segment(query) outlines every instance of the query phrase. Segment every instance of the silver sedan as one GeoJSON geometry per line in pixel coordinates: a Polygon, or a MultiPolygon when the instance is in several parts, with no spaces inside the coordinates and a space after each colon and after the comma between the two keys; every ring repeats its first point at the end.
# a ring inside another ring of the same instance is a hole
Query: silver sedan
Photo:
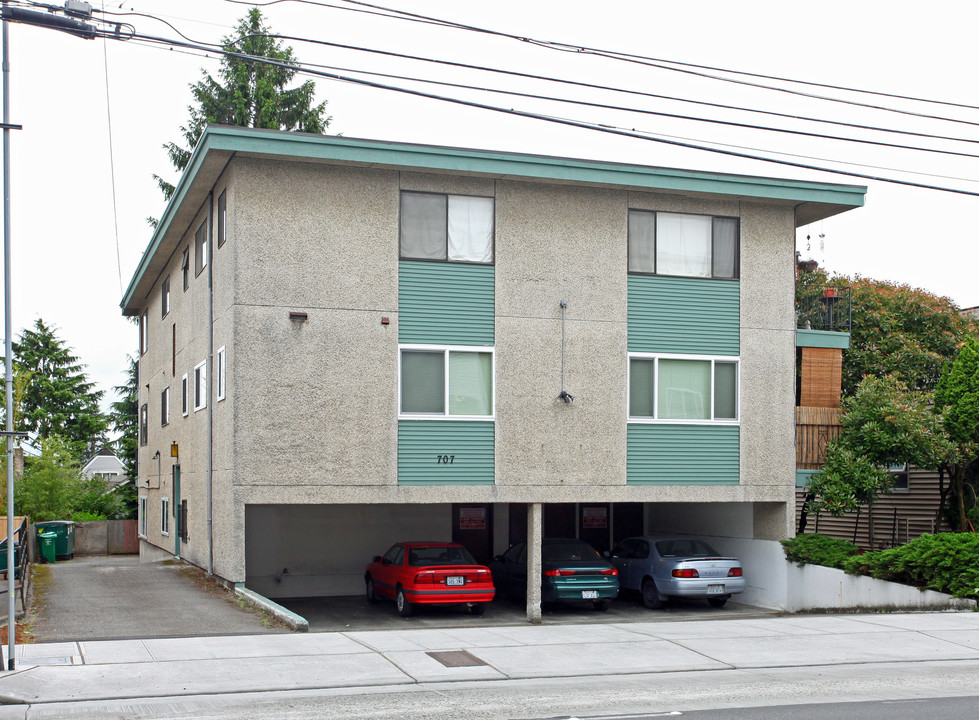
{"type": "Polygon", "coordinates": [[[705,598],[712,607],[721,608],[732,595],[743,592],[746,586],[741,563],[737,558],[720,556],[707,542],[696,538],[647,536],[629,538],[618,543],[610,553],[609,559],[618,570],[621,589],[640,592],[645,607],[653,609],[661,608],[670,597],[705,598]]]}

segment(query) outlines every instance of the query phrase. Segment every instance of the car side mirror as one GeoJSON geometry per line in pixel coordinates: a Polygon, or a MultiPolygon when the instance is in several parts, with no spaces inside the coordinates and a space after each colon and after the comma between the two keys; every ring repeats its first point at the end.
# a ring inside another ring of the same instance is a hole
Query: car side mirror
{"type": "Polygon", "coordinates": [[[371,561],[376,563],[378,562],[382,562],[382,560],[381,556],[377,555],[374,555],[371,561]]]}

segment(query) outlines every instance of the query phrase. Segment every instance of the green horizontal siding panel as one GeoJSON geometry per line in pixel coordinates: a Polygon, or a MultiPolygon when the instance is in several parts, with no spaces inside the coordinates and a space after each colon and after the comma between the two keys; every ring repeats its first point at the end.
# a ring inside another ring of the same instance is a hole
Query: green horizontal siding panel
{"type": "Polygon", "coordinates": [[[495,339],[495,269],[493,265],[408,261],[401,261],[399,267],[399,343],[474,345],[493,346],[495,339]]]}
{"type": "Polygon", "coordinates": [[[495,483],[495,423],[491,421],[476,421],[400,420],[398,427],[398,481],[400,485],[438,485],[445,484],[468,485],[491,485],[495,483]]]}
{"type": "Polygon", "coordinates": [[[739,468],[740,427],[736,426],[629,424],[627,431],[627,483],[638,485],[736,485],[740,483],[739,468]]]}
{"type": "Polygon", "coordinates": [[[729,355],[740,355],[740,281],[725,280],[630,275],[628,279],[628,348],[630,352],[729,355]]]}

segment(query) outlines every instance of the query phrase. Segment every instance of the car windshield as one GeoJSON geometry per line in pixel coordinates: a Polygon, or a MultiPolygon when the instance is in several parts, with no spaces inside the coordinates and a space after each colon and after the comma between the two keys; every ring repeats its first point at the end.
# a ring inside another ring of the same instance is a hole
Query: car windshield
{"type": "Polygon", "coordinates": [[[704,557],[717,556],[718,554],[713,548],[703,541],[692,539],[677,539],[673,540],[664,540],[656,542],[656,547],[661,557],[704,557]]]}
{"type": "Polygon", "coordinates": [[[568,543],[544,544],[542,547],[542,560],[549,562],[557,562],[602,559],[596,550],[586,543],[582,542],[566,542],[568,543]]]}
{"type": "Polygon", "coordinates": [[[429,546],[423,547],[410,548],[408,565],[416,567],[421,566],[462,564],[473,565],[475,561],[465,548],[453,546],[429,546]]]}

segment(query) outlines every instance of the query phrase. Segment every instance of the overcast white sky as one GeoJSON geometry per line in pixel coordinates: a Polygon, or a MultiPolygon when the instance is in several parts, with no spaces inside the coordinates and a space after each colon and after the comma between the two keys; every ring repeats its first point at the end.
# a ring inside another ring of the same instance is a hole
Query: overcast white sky
{"type": "MultiPolygon", "coordinates": [[[[217,74],[218,59],[129,42],[78,39],[59,32],[11,24],[11,121],[25,127],[12,133],[13,313],[15,335],[39,317],[56,326],[110,400],[138,339],[134,327],[119,314],[119,300],[152,234],[144,218],[162,214],[164,204],[151,174],[173,175],[161,144],[178,138],[190,101],[188,85],[199,78],[202,66],[217,74]]],[[[719,67],[979,106],[979,86],[974,80],[974,32],[979,11],[973,2],[932,2],[911,12],[896,12],[893,2],[828,0],[818,4],[710,1],[701,2],[530,0],[465,3],[437,0],[378,0],[388,6],[532,37],[719,67]]],[[[799,250],[835,271],[909,283],[949,297],[962,307],[979,305],[975,275],[978,198],[903,187],[722,156],[466,108],[320,79],[317,98],[328,101],[332,132],[357,137],[536,153],[869,186],[867,206],[800,230],[799,250]]],[[[839,105],[576,54],[554,52],[509,40],[380,18],[288,0],[265,8],[271,28],[279,33],[710,101],[963,138],[979,138],[976,126],[839,105]]],[[[831,167],[823,158],[877,166],[851,168],[868,174],[910,178],[908,170],[947,177],[914,176],[916,181],[979,192],[977,159],[876,148],[583,107],[557,105],[488,94],[468,94],[481,102],[686,138],[696,143],[720,142],[808,156],[797,161],[831,167]]],[[[691,115],[736,119],[730,112],[643,98],[476,74],[291,41],[300,61],[432,78],[691,115]]],[[[157,15],[197,41],[220,42],[247,7],[222,0],[93,0],[96,9],[157,15]]],[[[742,114],[736,120],[979,154],[979,144],[925,140],[742,114]]],[[[848,95],[866,102],[979,122],[979,111],[848,95]]],[[[134,15],[121,18],[144,34],[176,38],[176,32],[151,18],[134,15]]],[[[434,87],[427,90],[462,97],[465,91],[434,87]]]]}

